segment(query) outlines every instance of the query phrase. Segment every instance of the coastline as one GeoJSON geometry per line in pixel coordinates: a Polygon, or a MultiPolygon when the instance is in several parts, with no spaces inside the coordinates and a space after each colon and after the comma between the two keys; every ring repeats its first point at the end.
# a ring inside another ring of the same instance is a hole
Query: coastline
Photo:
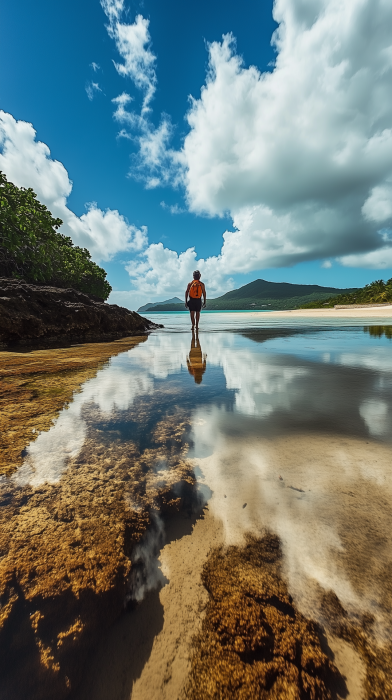
{"type": "MultiPolygon", "coordinates": [[[[216,313],[234,314],[237,316],[242,315],[247,318],[261,318],[265,319],[265,315],[268,314],[268,318],[282,318],[289,317],[322,319],[327,318],[383,318],[392,320],[392,303],[391,305],[382,307],[357,307],[350,309],[337,309],[333,308],[323,309],[300,309],[276,311],[249,311],[245,310],[237,311],[231,310],[219,312],[211,312],[216,313]]],[[[207,310],[202,313],[212,313],[207,310]]]]}
{"type": "MultiPolygon", "coordinates": [[[[340,309],[331,308],[325,309],[301,309],[281,311],[272,311],[268,314],[275,317],[278,316],[281,318],[286,316],[302,318],[316,318],[320,319],[327,318],[381,318],[379,317],[392,320],[392,303],[391,305],[380,307],[360,307],[340,309]]],[[[256,311],[254,315],[258,315],[256,311]]]]}
{"type": "MultiPolygon", "coordinates": [[[[266,310],[250,310],[245,309],[241,310],[202,310],[201,316],[222,314],[229,315],[233,315],[237,318],[241,316],[245,318],[259,318],[264,320],[268,317],[279,318],[291,317],[324,319],[322,318],[381,318],[392,319],[392,304],[387,306],[375,306],[371,307],[357,306],[350,308],[305,309],[281,310],[272,311],[266,310]]],[[[190,313],[185,310],[183,311],[156,311],[152,312],[146,311],[145,313],[154,317],[164,315],[172,316],[185,315],[190,313]]]]}

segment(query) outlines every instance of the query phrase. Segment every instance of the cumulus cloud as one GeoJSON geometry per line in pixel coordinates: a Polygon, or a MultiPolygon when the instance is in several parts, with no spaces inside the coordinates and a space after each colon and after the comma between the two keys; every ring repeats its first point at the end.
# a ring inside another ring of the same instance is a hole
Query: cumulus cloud
{"type": "Polygon", "coordinates": [[[140,293],[146,296],[157,295],[165,296],[170,295],[182,294],[188,283],[192,278],[192,273],[196,268],[200,270],[203,280],[207,284],[209,294],[220,294],[233,288],[233,280],[229,277],[227,271],[222,264],[222,257],[211,257],[204,259],[197,259],[197,254],[194,247],[189,248],[183,252],[179,253],[164,247],[162,243],[149,245],[137,258],[132,260],[127,264],[126,268],[135,287],[140,293]]]}
{"type": "MultiPolygon", "coordinates": [[[[209,46],[209,67],[200,98],[193,99],[187,116],[189,131],[179,152],[170,151],[170,128],[164,120],[157,130],[138,118],[117,110],[116,119],[139,129],[139,168],[144,169],[144,180],[149,188],[169,183],[183,184],[189,209],[198,214],[210,216],[230,215],[233,222],[232,230],[225,231],[220,255],[196,262],[203,273],[219,283],[229,275],[320,259],[327,268],[334,258],[342,265],[381,268],[392,267],[392,103],[390,99],[390,83],[392,75],[392,42],[389,29],[392,22],[392,5],[384,0],[302,0],[275,0],[273,14],[279,26],[271,39],[277,53],[272,72],[261,73],[255,66],[247,67],[237,54],[234,36],[228,35],[209,46]]],[[[134,283],[154,292],[164,259],[170,273],[180,281],[197,259],[193,247],[180,254],[152,246],[141,261],[132,263],[128,268],[134,283]]]]}
{"type": "Polygon", "coordinates": [[[36,133],[32,125],[26,122],[15,120],[13,116],[1,111],[0,116],[0,168],[13,183],[20,187],[32,188],[36,193],[39,200],[45,204],[55,217],[61,218],[64,223],[60,230],[64,234],[70,236],[76,245],[88,248],[94,260],[108,260],[120,251],[140,251],[147,243],[147,230],[145,226],[140,229],[131,224],[116,210],[101,211],[95,203],[89,203],[85,214],[80,217],[76,216],[67,206],[67,201],[72,189],[72,183],[63,164],[51,158],[48,145],[36,140],[36,133]]]}
{"type": "Polygon", "coordinates": [[[229,34],[209,47],[209,69],[200,99],[193,101],[188,117],[190,131],[184,141],[183,154],[186,165],[186,190],[191,211],[213,215],[230,212],[238,231],[226,237],[222,253],[242,251],[242,258],[251,253],[246,269],[292,264],[300,260],[365,252],[379,248],[384,243],[377,229],[392,218],[392,105],[389,86],[392,74],[392,43],[389,29],[392,21],[392,5],[382,0],[317,1],[275,0],[274,17],[280,25],[272,38],[278,54],[272,73],[261,73],[254,67],[247,68],[235,51],[235,42],[229,34]]]}
{"type": "Polygon", "coordinates": [[[354,254],[345,256],[338,261],[344,265],[350,267],[362,267],[372,269],[392,269],[392,246],[384,246],[380,248],[365,254],[354,254]]]}

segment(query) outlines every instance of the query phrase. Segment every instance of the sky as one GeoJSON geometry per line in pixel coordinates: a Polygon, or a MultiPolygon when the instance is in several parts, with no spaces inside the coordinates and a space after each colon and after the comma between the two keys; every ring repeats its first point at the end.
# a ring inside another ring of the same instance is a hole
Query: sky
{"type": "Polygon", "coordinates": [[[183,2],[179,0],[93,0],[58,2],[20,0],[2,5],[0,17],[0,168],[17,186],[32,187],[41,201],[64,222],[61,231],[91,252],[93,259],[106,269],[113,291],[108,301],[134,309],[146,302],[182,295],[194,269],[198,268],[212,298],[256,279],[342,287],[361,286],[373,280],[392,277],[392,3],[388,0],[243,0],[183,2]]]}

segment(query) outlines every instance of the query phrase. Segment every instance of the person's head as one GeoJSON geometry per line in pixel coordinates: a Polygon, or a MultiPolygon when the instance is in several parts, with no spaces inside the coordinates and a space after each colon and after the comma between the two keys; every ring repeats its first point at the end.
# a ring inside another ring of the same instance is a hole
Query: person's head
{"type": "Polygon", "coordinates": [[[201,278],[201,274],[200,271],[197,270],[193,272],[193,277],[195,280],[199,280],[201,278]]]}

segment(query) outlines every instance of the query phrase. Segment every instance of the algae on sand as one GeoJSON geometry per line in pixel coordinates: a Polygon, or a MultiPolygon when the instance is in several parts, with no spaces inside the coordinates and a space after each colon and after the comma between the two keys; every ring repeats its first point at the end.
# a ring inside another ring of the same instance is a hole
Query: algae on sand
{"type": "MultiPolygon", "coordinates": [[[[84,436],[75,454],[69,453],[63,470],[57,472],[55,480],[20,478],[21,471],[0,480],[0,644],[0,698],[46,700],[65,698],[79,682],[87,655],[103,631],[120,615],[129,596],[136,547],[154,521],[155,513],[165,516],[175,512],[192,500],[195,483],[192,467],[186,460],[189,417],[186,411],[170,411],[164,401],[159,402],[163,408],[158,417],[154,398],[146,393],[124,411],[102,412],[94,402],[83,404],[84,436]],[[122,417],[130,425],[139,426],[134,434],[120,435],[117,426],[122,417]]],[[[108,358],[141,342],[135,338],[108,344],[23,354],[7,353],[2,371],[14,393],[8,397],[10,411],[4,419],[9,431],[11,424],[17,449],[24,448],[31,439],[31,425],[47,431],[48,438],[38,463],[55,458],[49,437],[58,429],[52,423],[66,400],[70,401],[82,382],[94,376],[108,358]],[[38,388],[36,397],[27,394],[23,386],[31,381],[38,388]]],[[[12,435],[2,452],[3,465],[13,471],[20,461],[20,454],[6,451],[12,443],[12,435]]]]}
{"type": "MultiPolygon", "coordinates": [[[[346,697],[348,692],[345,679],[332,661],[333,653],[325,647],[322,628],[299,612],[290,595],[281,570],[282,551],[279,537],[268,532],[261,539],[248,534],[245,547],[238,546],[222,547],[213,551],[205,564],[202,579],[210,597],[200,632],[194,637],[190,676],[182,698],[187,700],[330,700],[346,697]]],[[[366,669],[364,693],[367,700],[389,700],[392,693],[392,644],[379,645],[368,627],[371,620],[363,619],[351,620],[333,593],[320,592],[326,629],[350,644],[362,658],[366,669]]]]}
{"type": "Polygon", "coordinates": [[[201,631],[194,640],[195,648],[189,682],[184,695],[189,700],[269,700],[280,698],[290,700],[310,699],[329,700],[333,697],[331,688],[337,685],[344,686],[344,681],[337,669],[321,648],[316,625],[296,610],[280,572],[281,551],[279,539],[268,532],[261,540],[248,535],[246,547],[232,546],[225,551],[221,548],[212,553],[204,568],[203,581],[210,595],[201,631]]]}
{"type": "Polygon", "coordinates": [[[0,474],[11,474],[22,464],[24,457],[24,449],[37,438],[40,432],[49,430],[59,412],[72,398],[84,382],[95,376],[97,372],[110,358],[147,340],[147,336],[121,339],[110,343],[92,343],[69,348],[31,351],[27,353],[1,352],[0,383],[0,474]]]}

